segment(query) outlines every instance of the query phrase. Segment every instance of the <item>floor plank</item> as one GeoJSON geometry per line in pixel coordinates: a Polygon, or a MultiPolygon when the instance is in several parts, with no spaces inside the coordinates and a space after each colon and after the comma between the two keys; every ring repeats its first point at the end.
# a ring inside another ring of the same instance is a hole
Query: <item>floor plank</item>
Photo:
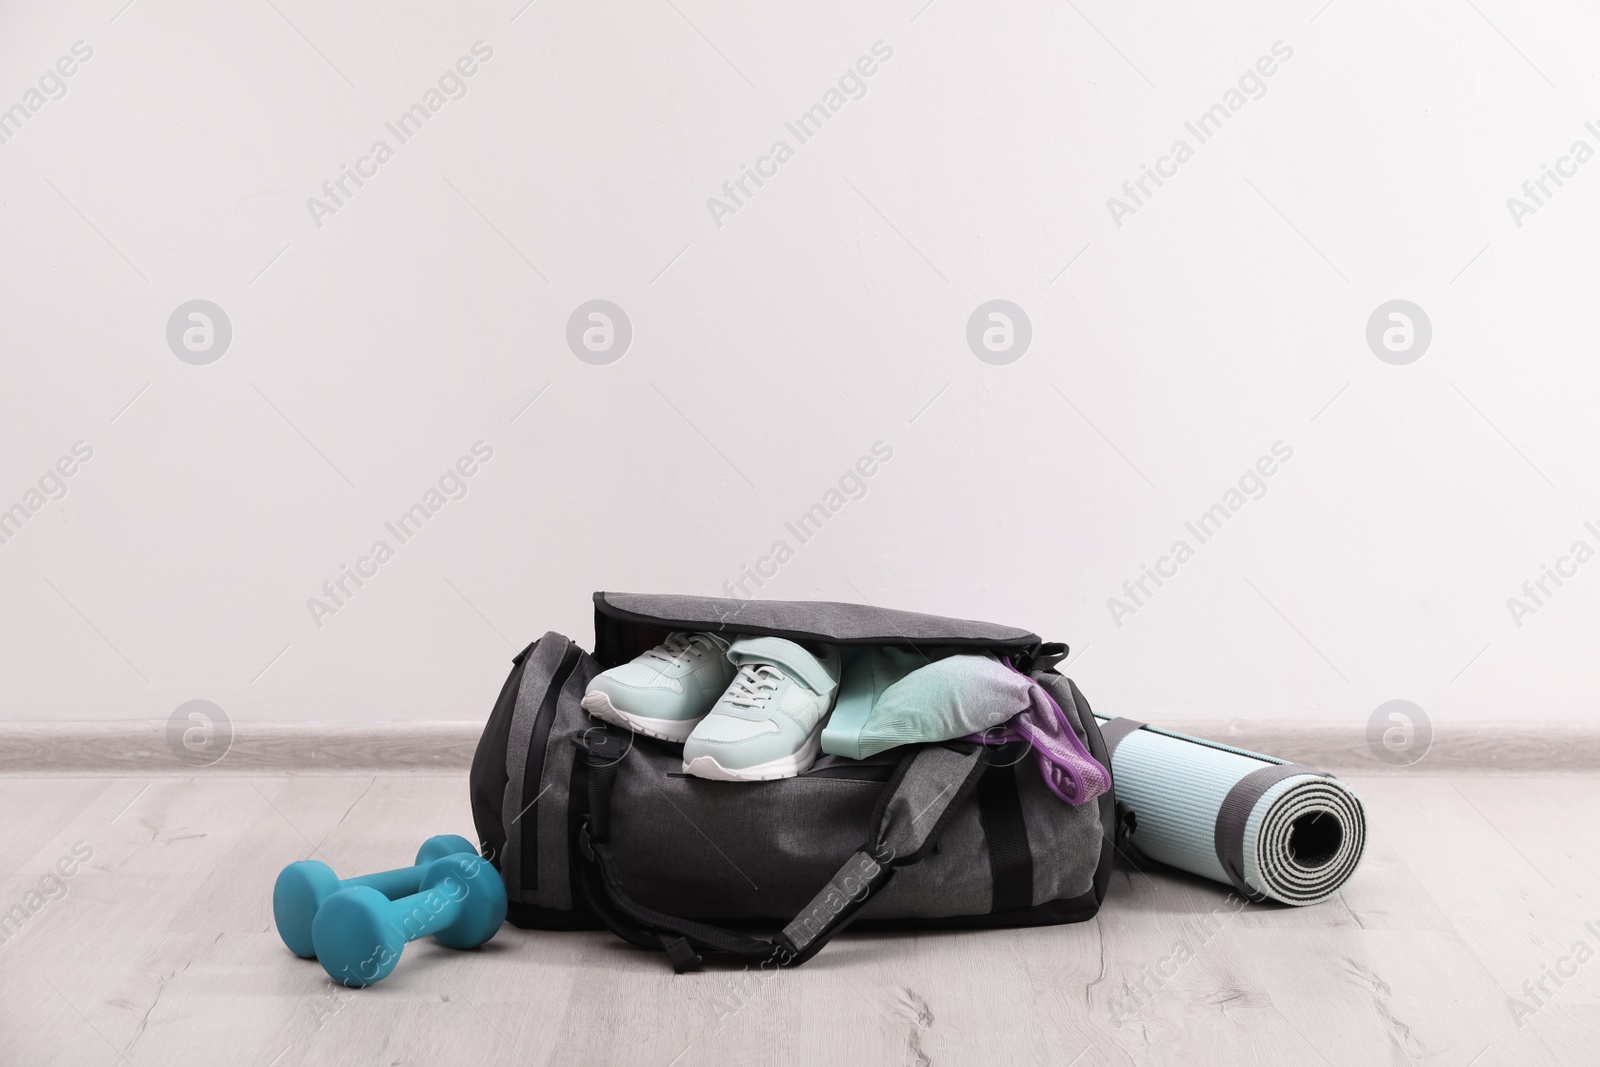
{"type": "Polygon", "coordinates": [[[1373,822],[1362,870],[1335,900],[1313,908],[1229,907],[1227,888],[1182,873],[1119,865],[1103,912],[1091,923],[1033,930],[845,936],[803,969],[773,976],[725,966],[683,976],[607,934],[504,931],[483,950],[459,954],[429,942],[411,944],[394,976],[370,990],[348,991],[282,948],[271,923],[270,887],[282,864],[315,855],[348,873],[404,864],[427,833],[473,831],[464,776],[231,776],[203,773],[185,777],[0,777],[0,801],[13,816],[0,825],[0,908],[23,899],[79,841],[93,856],[0,947],[0,1062],[39,1064],[445,1065],[938,1063],[1137,1064],[1431,1063],[1475,1066],[1589,1062],[1600,1021],[1600,963],[1588,962],[1519,1018],[1510,1005],[1581,937],[1600,953],[1600,871],[1600,778],[1353,778],[1373,822]]]}

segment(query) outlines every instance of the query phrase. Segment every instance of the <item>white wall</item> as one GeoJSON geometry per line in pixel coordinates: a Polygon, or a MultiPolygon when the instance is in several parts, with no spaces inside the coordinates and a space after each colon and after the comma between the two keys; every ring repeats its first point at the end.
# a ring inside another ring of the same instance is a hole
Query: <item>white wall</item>
{"type": "Polygon", "coordinates": [[[164,718],[187,699],[214,700],[234,719],[481,719],[518,647],[551,627],[590,641],[592,589],[718,593],[781,538],[795,550],[760,596],[854,600],[1023,625],[1075,646],[1072,672],[1099,709],[1137,715],[1365,719],[1381,701],[1410,698],[1438,719],[1581,719],[1593,715],[1600,563],[1585,564],[1534,613],[1514,620],[1506,600],[1600,524],[1593,317],[1600,162],[1585,165],[1519,226],[1505,201],[1579,139],[1600,150],[1595,12],[1571,3],[1238,3],[1221,12],[1153,4],[883,2],[759,5],[682,0],[339,4],[99,0],[11,5],[0,18],[0,105],[42,103],[0,147],[0,507],[14,505],[80,440],[94,453],[0,548],[0,716],[10,719],[164,718]],[[634,338],[619,362],[591,366],[567,348],[568,315],[596,297],[625,308],[634,338]],[[973,309],[999,297],[1024,308],[1034,336],[1020,361],[982,363],[964,338],[973,309]],[[1420,360],[1391,366],[1367,347],[1368,315],[1396,297],[1425,309],[1434,337],[1420,360]],[[194,298],[221,306],[233,330],[222,359],[192,366],[168,348],[168,316],[194,298]],[[494,457],[404,546],[384,529],[480,440],[494,457]],[[1208,544],[1184,529],[1281,440],[1294,454],[1208,544]],[[808,544],[785,530],[879,440],[894,454],[808,544]],[[493,53],[407,144],[384,129],[480,40],[493,53]],[[1184,129],[1281,40],[1293,53],[1207,144],[1184,129]],[[806,144],[784,129],[881,40],[893,54],[806,144]],[[382,537],[395,553],[338,612],[314,620],[307,600],[382,537]],[[1134,613],[1114,621],[1107,600],[1182,537],[1196,553],[1134,613]],[[1194,154],[1119,227],[1106,202],[1182,137],[1194,154]],[[706,201],[783,138],[795,154],[734,213],[715,221],[706,201]],[[383,138],[395,152],[336,212],[314,219],[307,200],[383,138]],[[56,100],[24,95],[77,41],[92,49],[56,100]]]}

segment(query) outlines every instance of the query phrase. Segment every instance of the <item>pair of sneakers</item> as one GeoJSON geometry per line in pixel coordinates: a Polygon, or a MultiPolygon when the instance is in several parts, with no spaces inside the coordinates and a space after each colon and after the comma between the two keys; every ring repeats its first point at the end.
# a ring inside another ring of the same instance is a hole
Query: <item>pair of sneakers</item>
{"type": "Polygon", "coordinates": [[[779,637],[741,637],[731,643],[714,634],[674,632],[662,643],[623,665],[603,671],[590,682],[581,705],[594,717],[643,735],[684,745],[683,768],[686,773],[713,780],[752,781],[791,777],[807,771],[819,753],[821,730],[837,695],[841,656],[834,646],[805,646],[779,637]]]}

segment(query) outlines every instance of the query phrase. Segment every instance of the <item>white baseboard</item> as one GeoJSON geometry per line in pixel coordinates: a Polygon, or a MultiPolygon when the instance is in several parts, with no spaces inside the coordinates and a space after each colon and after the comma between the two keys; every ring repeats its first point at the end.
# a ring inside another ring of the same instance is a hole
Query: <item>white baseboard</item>
{"type": "Polygon", "coordinates": [[[1356,775],[1440,775],[1464,773],[1548,774],[1600,772],[1600,723],[1506,722],[1434,722],[1431,745],[1418,761],[1400,767],[1380,759],[1367,742],[1366,724],[1336,721],[1250,720],[1155,721],[1166,729],[1216,741],[1339,774],[1356,775]]]}
{"type": "MultiPolygon", "coordinates": [[[[467,772],[482,729],[481,723],[449,721],[373,723],[297,722],[236,722],[227,752],[206,766],[183,762],[168,744],[168,724],[163,720],[57,723],[0,722],[0,774],[35,776],[78,775],[226,774],[233,775],[414,774],[457,775],[467,772]]],[[[1383,762],[1367,747],[1364,723],[1278,720],[1155,720],[1155,725],[1347,775],[1390,775],[1595,773],[1600,770],[1600,724],[1481,722],[1435,724],[1432,747],[1421,760],[1403,768],[1383,762]]]]}
{"type": "Polygon", "coordinates": [[[468,768],[483,727],[482,723],[449,721],[372,723],[326,722],[233,722],[230,743],[208,753],[190,754],[186,763],[169,744],[168,723],[162,719],[110,722],[0,723],[0,775],[190,775],[202,773],[234,775],[407,774],[463,774],[468,768]]]}

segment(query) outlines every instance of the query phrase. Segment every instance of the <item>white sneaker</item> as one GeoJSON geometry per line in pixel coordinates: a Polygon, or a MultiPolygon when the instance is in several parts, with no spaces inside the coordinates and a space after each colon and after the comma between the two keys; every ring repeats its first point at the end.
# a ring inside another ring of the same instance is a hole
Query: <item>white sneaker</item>
{"type": "Polygon", "coordinates": [[[819,656],[787,638],[755,637],[735,640],[726,657],[740,669],[727,690],[690,734],[684,748],[684,772],[703,778],[730,781],[752,781],[791,777],[808,770],[819,754],[821,729],[835,701],[842,657],[834,646],[823,646],[819,656]]]}
{"type": "Polygon", "coordinates": [[[726,657],[728,642],[710,633],[672,633],[662,643],[623,665],[606,670],[591,680],[580,705],[595,717],[646,736],[681,743],[709,711],[735,675],[736,668],[726,657]]]}

